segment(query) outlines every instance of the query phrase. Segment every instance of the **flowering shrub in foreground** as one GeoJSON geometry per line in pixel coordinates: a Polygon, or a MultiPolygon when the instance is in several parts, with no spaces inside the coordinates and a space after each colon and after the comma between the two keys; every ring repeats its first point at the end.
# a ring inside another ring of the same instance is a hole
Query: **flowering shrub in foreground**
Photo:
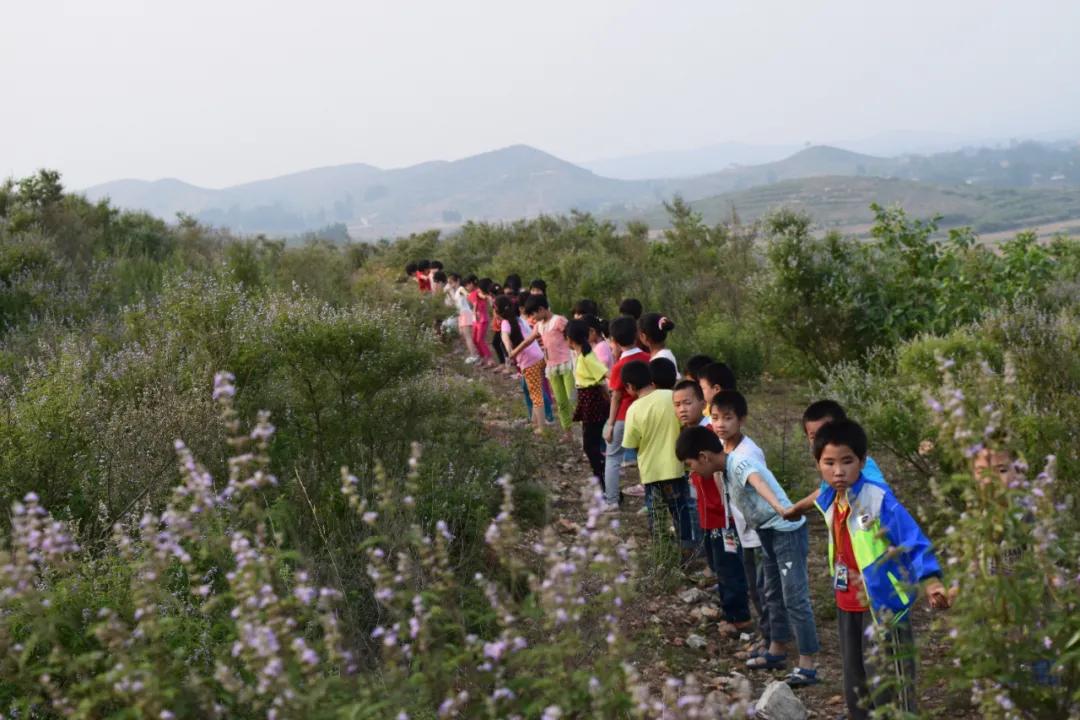
{"type": "Polygon", "coordinates": [[[51,519],[32,493],[13,507],[11,543],[0,555],[0,717],[230,718],[589,717],[691,718],[743,716],[747,712],[749,687],[732,685],[732,695],[705,692],[694,678],[665,680],[655,692],[626,661],[630,644],[620,631],[619,616],[631,584],[632,557],[618,544],[618,520],[601,513],[599,501],[592,501],[587,521],[566,541],[549,530],[535,546],[524,549],[513,517],[510,484],[501,479],[505,503],[486,533],[491,569],[464,587],[451,570],[447,548],[454,539],[442,521],[425,530],[416,519],[410,487],[415,483],[418,453],[414,451],[410,480],[396,489],[380,473],[373,494],[365,498],[359,481],[344,469],[342,493],[372,532],[358,541],[384,618],[371,636],[382,648],[380,665],[360,669],[356,649],[345,647],[337,618],[344,588],[319,587],[303,569],[303,559],[281,545],[263,500],[263,490],[277,483],[267,459],[274,429],[264,412],[250,431],[243,431],[231,403],[236,390],[229,373],[218,373],[213,391],[233,448],[227,480],[214,479],[178,440],[181,480],[162,514],[147,514],[131,526],[117,525],[110,540],[96,547],[80,547],[75,530],[51,519]],[[479,589],[489,610],[478,618],[463,599],[479,589]]]}
{"type": "Polygon", "coordinates": [[[955,475],[934,491],[940,504],[959,506],[941,541],[945,554],[947,573],[958,593],[958,601],[947,615],[945,631],[951,639],[949,676],[955,686],[971,693],[973,703],[986,718],[1080,718],[1080,520],[1077,516],[1075,479],[1057,477],[1054,455],[1046,458],[1044,468],[1030,480],[1024,451],[1012,426],[1028,401],[1019,397],[1012,359],[1006,356],[1004,371],[996,374],[987,363],[958,366],[950,360],[941,361],[942,393],[926,397],[936,424],[939,437],[936,450],[954,467],[968,467],[968,472],[955,475]],[[976,458],[1006,460],[1013,465],[1005,478],[993,467],[974,478],[972,471],[976,458]]]}

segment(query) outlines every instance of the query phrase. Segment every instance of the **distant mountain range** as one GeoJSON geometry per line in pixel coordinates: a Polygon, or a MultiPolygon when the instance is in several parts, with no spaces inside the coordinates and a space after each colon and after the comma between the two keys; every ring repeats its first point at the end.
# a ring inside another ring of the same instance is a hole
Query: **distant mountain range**
{"type": "MultiPolygon", "coordinates": [[[[622,219],[657,218],[657,208],[675,194],[708,207],[707,199],[724,195],[712,205],[752,203],[766,195],[737,193],[797,180],[831,177],[892,179],[948,188],[1002,188],[1053,189],[1080,187],[1080,147],[1073,143],[1023,143],[1001,148],[982,148],[921,156],[879,157],[826,146],[810,147],[770,162],[737,166],[687,177],[624,180],[606,177],[531,147],[518,145],[454,161],[436,161],[399,169],[382,169],[361,163],[315,169],[220,189],[201,188],[175,179],[153,181],[121,180],[88,188],[83,192],[92,200],[109,197],[115,206],[145,210],[168,220],[183,212],[211,225],[226,227],[238,233],[295,234],[344,223],[354,239],[385,237],[433,228],[451,229],[466,221],[502,221],[574,209],[622,219]]],[[[812,204],[805,206],[813,215],[818,209],[812,204]]]]}

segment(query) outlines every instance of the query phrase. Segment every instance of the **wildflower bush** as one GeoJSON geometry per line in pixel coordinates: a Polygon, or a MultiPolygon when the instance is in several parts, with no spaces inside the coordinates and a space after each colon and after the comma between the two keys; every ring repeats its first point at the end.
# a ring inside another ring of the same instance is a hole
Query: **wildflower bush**
{"type": "Polygon", "coordinates": [[[565,541],[548,530],[532,549],[540,572],[532,575],[515,556],[521,536],[513,517],[513,493],[504,479],[501,509],[484,532],[491,558],[487,572],[464,584],[453,568],[453,547],[460,542],[444,520],[425,521],[419,513],[420,466],[414,449],[406,481],[399,485],[378,469],[370,483],[342,470],[341,499],[363,524],[355,537],[381,618],[369,634],[383,660],[375,670],[363,667],[363,650],[342,632],[340,608],[347,601],[338,589],[316,586],[304,557],[275,527],[266,503],[280,480],[272,473],[271,446],[276,431],[265,411],[251,429],[242,428],[235,409],[236,387],[231,373],[217,373],[212,394],[231,448],[224,477],[215,478],[180,440],[174,445],[181,476],[162,512],[113,526],[110,538],[94,550],[81,544],[73,527],[50,516],[33,492],[12,507],[11,540],[0,561],[0,712],[12,717],[281,718],[298,716],[371,718],[440,717],[732,717],[745,714],[749,687],[733,686],[731,693],[705,693],[693,678],[667,681],[661,696],[654,695],[626,662],[629,641],[620,633],[619,614],[631,588],[632,559],[617,538],[618,520],[601,514],[601,498],[594,498],[586,523],[565,541]],[[487,600],[481,613],[461,599],[475,587],[487,600]]]}

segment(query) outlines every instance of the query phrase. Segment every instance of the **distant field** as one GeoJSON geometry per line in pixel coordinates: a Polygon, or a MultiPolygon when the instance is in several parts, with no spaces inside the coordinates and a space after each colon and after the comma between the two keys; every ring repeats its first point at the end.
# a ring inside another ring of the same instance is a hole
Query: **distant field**
{"type": "MultiPolygon", "coordinates": [[[[691,205],[711,224],[729,220],[735,212],[744,221],[755,220],[779,208],[791,208],[809,213],[820,226],[857,234],[865,233],[873,219],[870,204],[900,205],[915,217],[941,216],[942,228],[971,226],[981,234],[1011,233],[1021,229],[1036,228],[1042,233],[1075,232],[1080,226],[1080,189],[1021,189],[974,186],[944,187],[897,179],[832,176],[791,180],[693,201],[691,205]]],[[[618,220],[644,219],[653,229],[666,227],[669,219],[661,205],[642,212],[620,212],[612,216],[618,220]]]]}

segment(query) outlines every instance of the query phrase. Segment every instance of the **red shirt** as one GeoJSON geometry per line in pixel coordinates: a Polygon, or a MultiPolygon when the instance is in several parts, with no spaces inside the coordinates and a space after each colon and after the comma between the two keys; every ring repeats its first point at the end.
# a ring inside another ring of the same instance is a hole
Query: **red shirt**
{"type": "Polygon", "coordinates": [[[628,351],[623,353],[611,369],[609,380],[609,388],[612,392],[619,391],[623,393],[616,417],[616,421],[625,421],[628,409],[635,399],[627,394],[625,387],[622,382],[621,373],[622,367],[630,362],[639,361],[648,362],[648,354],[628,351]]]}
{"type": "Polygon", "coordinates": [[[726,510],[722,494],[716,482],[712,477],[706,478],[697,473],[690,473],[690,480],[694,484],[697,494],[697,504],[700,528],[704,530],[720,529],[726,527],[726,510]]]}
{"type": "Polygon", "coordinates": [[[417,270],[416,275],[420,292],[431,292],[431,282],[428,274],[417,270]]]}
{"type": "Polygon", "coordinates": [[[863,600],[864,593],[847,523],[847,519],[851,511],[850,505],[846,504],[843,511],[837,503],[834,507],[834,514],[833,527],[835,547],[835,562],[847,566],[847,591],[834,590],[838,609],[848,612],[863,612],[868,610],[868,606],[863,600]]]}

